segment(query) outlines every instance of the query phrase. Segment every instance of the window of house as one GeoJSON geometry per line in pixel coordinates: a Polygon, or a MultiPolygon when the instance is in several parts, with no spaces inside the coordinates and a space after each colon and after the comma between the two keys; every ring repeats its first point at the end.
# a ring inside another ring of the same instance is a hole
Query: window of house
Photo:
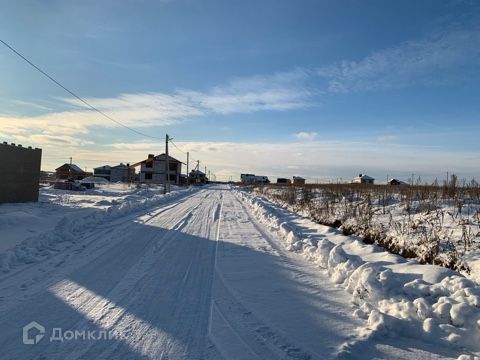
{"type": "Polygon", "coordinates": [[[145,180],[152,180],[152,173],[146,173],[145,176],[145,180]]]}

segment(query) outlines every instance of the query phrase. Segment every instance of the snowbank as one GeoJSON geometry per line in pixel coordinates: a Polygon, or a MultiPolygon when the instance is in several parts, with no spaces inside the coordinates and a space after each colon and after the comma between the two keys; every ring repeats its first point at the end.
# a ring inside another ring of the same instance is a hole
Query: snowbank
{"type": "Polygon", "coordinates": [[[107,184],[109,183],[109,181],[102,177],[90,176],[91,177],[87,177],[80,181],[80,182],[85,183],[105,184],[107,184]]]}
{"type": "Polygon", "coordinates": [[[356,237],[343,235],[340,231],[320,225],[289,211],[276,206],[262,198],[240,191],[235,193],[248,205],[259,220],[285,241],[288,250],[297,252],[327,271],[332,281],[347,290],[352,296],[352,301],[358,306],[353,315],[368,320],[368,331],[384,333],[401,333],[409,336],[425,338],[433,343],[440,341],[455,345],[461,353],[480,352],[480,288],[476,283],[451,270],[433,265],[421,265],[412,260],[407,260],[400,256],[391,254],[374,245],[366,245],[356,237]]]}
{"type": "MultiPolygon", "coordinates": [[[[42,205],[16,204],[17,207],[21,206],[30,207],[27,213],[32,210],[32,206],[43,206],[50,210],[46,220],[54,221],[51,229],[28,237],[13,247],[0,253],[0,270],[7,273],[16,265],[35,262],[58,251],[57,247],[67,247],[78,241],[78,234],[99,225],[124,216],[179,198],[197,190],[197,188],[191,188],[173,191],[165,195],[153,192],[148,189],[137,189],[122,194],[122,198],[114,197],[110,200],[104,196],[98,200],[94,200],[94,195],[98,195],[98,191],[85,195],[70,195],[49,189],[42,195],[60,196],[55,200],[69,206],[57,206],[54,211],[51,207],[45,206],[45,199],[42,205]]],[[[6,238],[9,231],[0,224],[0,229],[2,233],[2,238],[6,238]]]]}

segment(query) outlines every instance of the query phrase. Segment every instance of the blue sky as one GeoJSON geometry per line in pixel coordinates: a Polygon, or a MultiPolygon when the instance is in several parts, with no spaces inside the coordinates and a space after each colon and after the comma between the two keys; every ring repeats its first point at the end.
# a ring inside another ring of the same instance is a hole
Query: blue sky
{"type": "MultiPolygon", "coordinates": [[[[170,0],[166,1],[37,1],[3,2],[0,17],[0,37],[68,87],[114,118],[144,133],[161,138],[168,132],[180,148],[224,178],[247,172],[276,176],[305,175],[309,180],[327,181],[351,178],[361,171],[383,180],[388,175],[406,179],[413,173],[427,180],[444,177],[447,170],[465,178],[480,177],[479,113],[480,67],[480,3],[473,1],[197,1],[170,0]]],[[[89,168],[108,162],[136,162],[151,152],[159,153],[164,149],[161,141],[139,136],[88,110],[3,47],[0,51],[0,140],[43,147],[43,169],[53,169],[71,156],[78,165],[89,168]]],[[[173,148],[173,154],[184,161],[184,155],[173,148]]]]}

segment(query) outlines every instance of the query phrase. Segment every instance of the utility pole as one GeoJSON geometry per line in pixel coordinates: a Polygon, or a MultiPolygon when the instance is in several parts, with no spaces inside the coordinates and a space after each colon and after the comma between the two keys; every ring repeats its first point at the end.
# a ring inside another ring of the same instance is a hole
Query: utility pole
{"type": "Polygon", "coordinates": [[[168,148],[169,140],[169,136],[170,135],[166,134],[165,151],[166,156],[165,163],[165,173],[164,190],[164,194],[168,194],[167,193],[169,189],[169,179],[169,153],[168,148]]]}
{"type": "Polygon", "coordinates": [[[187,174],[187,187],[189,184],[189,152],[187,152],[187,172],[186,170],[187,174]]]}

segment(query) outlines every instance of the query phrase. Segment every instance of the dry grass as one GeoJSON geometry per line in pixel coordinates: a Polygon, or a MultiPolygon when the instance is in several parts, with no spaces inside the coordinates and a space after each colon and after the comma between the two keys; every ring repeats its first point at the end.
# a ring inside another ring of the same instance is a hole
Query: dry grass
{"type": "Polygon", "coordinates": [[[462,259],[466,252],[478,246],[480,235],[480,186],[475,181],[459,184],[457,179],[453,174],[451,182],[442,186],[434,185],[395,186],[387,185],[345,184],[311,184],[302,186],[280,185],[257,185],[247,187],[252,191],[280,205],[307,216],[318,223],[339,228],[346,234],[353,234],[363,237],[365,242],[379,245],[391,252],[409,258],[414,258],[423,263],[436,264],[457,270],[468,271],[468,266],[462,259]]]}

